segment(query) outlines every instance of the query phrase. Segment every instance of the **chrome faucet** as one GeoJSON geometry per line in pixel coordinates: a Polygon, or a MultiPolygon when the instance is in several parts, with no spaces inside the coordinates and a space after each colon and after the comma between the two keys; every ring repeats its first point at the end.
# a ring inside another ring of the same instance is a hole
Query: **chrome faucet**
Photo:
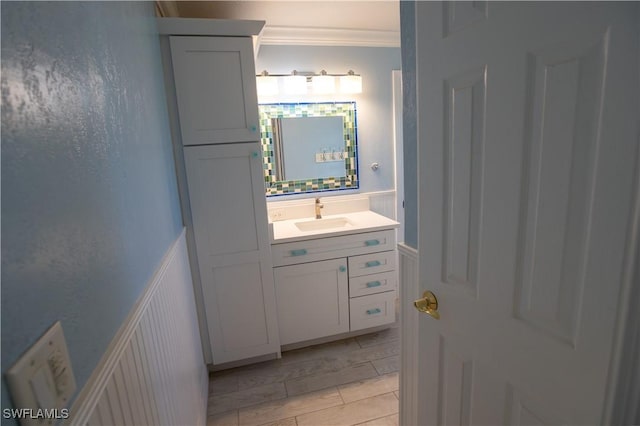
{"type": "Polygon", "coordinates": [[[320,219],[322,218],[321,214],[321,210],[324,206],[325,205],[320,203],[320,198],[316,198],[315,201],[315,213],[316,219],[320,219]]]}

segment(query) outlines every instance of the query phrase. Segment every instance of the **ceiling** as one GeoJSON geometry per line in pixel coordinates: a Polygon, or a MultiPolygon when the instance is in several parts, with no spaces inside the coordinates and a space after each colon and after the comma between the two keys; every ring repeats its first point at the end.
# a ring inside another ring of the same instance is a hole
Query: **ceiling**
{"type": "Polygon", "coordinates": [[[356,1],[342,0],[305,1],[295,0],[283,0],[279,1],[267,0],[241,1],[189,1],[159,2],[165,16],[193,18],[243,19],[256,20],[266,20],[265,28],[274,27],[286,27],[312,29],[320,28],[325,29],[362,30],[399,33],[400,29],[399,8],[399,0],[356,1]]]}

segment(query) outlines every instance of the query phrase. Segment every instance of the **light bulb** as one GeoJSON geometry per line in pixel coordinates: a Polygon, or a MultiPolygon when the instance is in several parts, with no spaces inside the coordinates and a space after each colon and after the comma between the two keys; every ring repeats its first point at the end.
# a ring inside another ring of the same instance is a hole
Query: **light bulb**
{"type": "Polygon", "coordinates": [[[299,75],[298,76],[297,71],[293,70],[292,75],[284,77],[284,81],[285,93],[295,95],[307,94],[307,80],[305,76],[299,75]]]}
{"type": "Polygon", "coordinates": [[[360,75],[356,75],[351,69],[348,74],[349,75],[340,76],[340,92],[347,94],[353,94],[362,93],[362,78],[360,75]]]}
{"type": "Polygon", "coordinates": [[[277,77],[273,77],[268,75],[267,71],[263,71],[261,75],[256,78],[257,92],[259,96],[272,96],[278,94],[278,82],[277,77]]]}
{"type": "Polygon", "coordinates": [[[330,94],[335,93],[335,77],[333,76],[327,75],[326,71],[321,71],[321,75],[315,76],[312,78],[312,82],[314,93],[321,94],[330,94]]]}

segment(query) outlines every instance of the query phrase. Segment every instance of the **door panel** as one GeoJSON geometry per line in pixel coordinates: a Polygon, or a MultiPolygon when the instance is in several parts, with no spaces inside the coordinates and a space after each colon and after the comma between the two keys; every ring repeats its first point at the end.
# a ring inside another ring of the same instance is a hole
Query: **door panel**
{"type": "Polygon", "coordinates": [[[448,425],[470,425],[472,388],[473,386],[474,363],[469,353],[464,354],[459,350],[455,350],[445,336],[439,335],[439,380],[440,384],[439,395],[439,401],[438,423],[448,425]]]}
{"type": "Polygon", "coordinates": [[[443,28],[443,37],[446,37],[452,33],[459,31],[477,22],[487,18],[488,6],[488,1],[457,1],[453,2],[448,2],[443,5],[442,12],[444,25],[443,28]]]}
{"type": "Polygon", "coordinates": [[[462,286],[471,294],[475,296],[477,291],[477,269],[479,242],[479,215],[482,178],[485,115],[486,69],[483,67],[445,81],[444,116],[444,138],[445,208],[444,216],[447,222],[443,230],[443,266],[442,281],[449,284],[462,286]]]}
{"type": "Polygon", "coordinates": [[[638,4],[617,3],[525,2],[460,3],[418,2],[416,7],[418,136],[420,291],[431,290],[438,297],[440,320],[420,315],[419,376],[421,409],[418,424],[591,424],[602,423],[616,321],[625,249],[630,233],[635,162],[638,145],[638,4]]]}
{"type": "Polygon", "coordinates": [[[523,232],[527,234],[520,239],[519,278],[517,282],[516,315],[532,326],[538,327],[575,346],[576,329],[581,309],[585,262],[589,247],[588,228],[593,197],[593,184],[597,165],[602,101],[605,54],[609,38],[604,35],[597,43],[576,49],[562,46],[529,55],[527,84],[529,92],[525,106],[528,116],[524,165],[525,171],[521,203],[523,232]]]}

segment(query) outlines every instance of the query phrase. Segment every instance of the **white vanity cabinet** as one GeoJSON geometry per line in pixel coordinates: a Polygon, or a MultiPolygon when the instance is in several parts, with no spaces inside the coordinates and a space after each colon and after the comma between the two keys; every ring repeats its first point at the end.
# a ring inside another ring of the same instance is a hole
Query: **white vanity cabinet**
{"type": "Polygon", "coordinates": [[[260,137],[259,132],[253,44],[251,37],[217,37],[171,36],[170,41],[173,69],[183,145],[195,145],[257,141],[260,137]]]}
{"type": "Polygon", "coordinates": [[[274,268],[274,276],[276,284],[276,294],[280,340],[282,345],[339,334],[349,331],[349,308],[347,262],[346,258],[336,259],[282,267],[274,268]]]}
{"type": "Polygon", "coordinates": [[[279,353],[279,345],[272,266],[262,175],[262,161],[258,142],[221,145],[191,146],[184,148],[185,162],[200,276],[206,314],[206,319],[214,365],[272,353],[279,353]]]}
{"type": "Polygon", "coordinates": [[[383,325],[395,322],[395,304],[397,284],[396,246],[395,229],[377,231],[283,243],[272,245],[278,316],[281,344],[286,345],[383,325]]]}

